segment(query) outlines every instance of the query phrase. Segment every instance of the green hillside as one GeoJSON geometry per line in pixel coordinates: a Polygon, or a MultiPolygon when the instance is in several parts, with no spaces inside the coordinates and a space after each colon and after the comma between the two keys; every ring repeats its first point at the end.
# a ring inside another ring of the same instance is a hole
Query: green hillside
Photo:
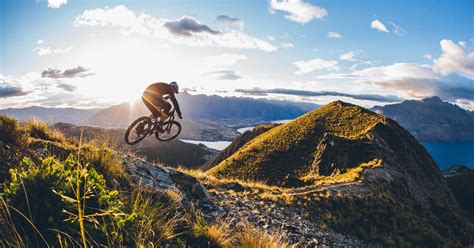
{"type": "MultiPolygon", "coordinates": [[[[366,133],[378,123],[384,122],[386,118],[360,107],[338,101],[319,108],[291,122],[272,129],[254,139],[234,154],[212,169],[208,173],[221,177],[239,178],[245,180],[258,181],[273,184],[279,184],[288,174],[300,177],[310,174],[317,146],[325,133],[329,132],[336,136],[348,139],[354,139],[366,133]]],[[[371,162],[369,161],[357,161],[361,162],[371,162]]],[[[354,163],[353,167],[358,166],[354,163]]]]}

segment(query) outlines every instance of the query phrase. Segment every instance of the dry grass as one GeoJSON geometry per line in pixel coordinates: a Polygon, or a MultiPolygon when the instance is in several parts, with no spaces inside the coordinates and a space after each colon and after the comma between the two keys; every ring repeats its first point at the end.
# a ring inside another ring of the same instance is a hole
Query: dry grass
{"type": "Polygon", "coordinates": [[[221,178],[234,178],[246,181],[256,181],[274,185],[281,185],[288,174],[298,178],[304,176],[313,163],[314,159],[312,155],[318,143],[325,133],[331,133],[339,137],[351,139],[363,135],[374,127],[378,123],[386,121],[384,117],[357,106],[340,102],[334,102],[309,113],[291,122],[274,128],[256,137],[228,158],[210,170],[208,174],[221,178]]]}
{"type": "Polygon", "coordinates": [[[60,132],[55,130],[51,130],[46,122],[41,121],[39,120],[34,119],[27,121],[22,127],[25,132],[31,137],[46,140],[58,142],[63,143],[66,141],[66,137],[60,132]]]}
{"type": "Polygon", "coordinates": [[[260,228],[258,228],[252,225],[247,221],[243,221],[237,224],[235,228],[231,228],[228,223],[222,220],[218,220],[213,224],[209,226],[202,224],[199,225],[199,234],[208,238],[211,244],[213,244],[219,247],[228,248],[238,247],[247,248],[286,248],[297,247],[297,244],[291,245],[287,243],[288,237],[286,234],[273,232],[269,232],[260,228]]]}
{"type": "Polygon", "coordinates": [[[133,238],[138,248],[139,247],[147,247],[151,244],[157,247],[161,241],[172,238],[176,236],[175,231],[179,223],[184,218],[177,214],[176,209],[180,204],[175,199],[166,204],[158,200],[156,195],[143,190],[137,189],[132,193],[130,206],[129,206],[132,212],[132,216],[138,216],[140,217],[132,222],[133,238]]]}

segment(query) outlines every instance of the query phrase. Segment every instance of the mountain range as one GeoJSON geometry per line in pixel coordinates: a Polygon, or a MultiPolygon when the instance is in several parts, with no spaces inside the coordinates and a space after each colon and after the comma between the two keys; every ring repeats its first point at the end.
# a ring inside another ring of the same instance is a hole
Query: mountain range
{"type": "Polygon", "coordinates": [[[438,96],[433,97],[420,100],[407,100],[400,103],[374,107],[372,110],[391,118],[396,121],[413,135],[420,141],[470,141],[474,140],[474,112],[465,110],[454,104],[442,101],[438,96]]]}

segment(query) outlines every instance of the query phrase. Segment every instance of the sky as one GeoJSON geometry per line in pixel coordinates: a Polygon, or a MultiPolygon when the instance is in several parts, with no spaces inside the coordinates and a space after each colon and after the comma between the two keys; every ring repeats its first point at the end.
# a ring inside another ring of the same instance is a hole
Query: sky
{"type": "Polygon", "coordinates": [[[126,1],[46,0],[0,0],[0,108],[36,106],[89,108],[102,107],[139,99],[145,87],[151,83],[177,81],[181,88],[192,94],[211,94],[309,102],[324,104],[337,99],[368,107],[395,103],[408,99],[420,99],[436,95],[469,110],[474,110],[474,1],[452,0],[441,1],[415,0],[408,1],[368,0],[353,1],[345,0],[247,0],[231,1],[215,0],[187,1],[131,0],[126,1]]]}

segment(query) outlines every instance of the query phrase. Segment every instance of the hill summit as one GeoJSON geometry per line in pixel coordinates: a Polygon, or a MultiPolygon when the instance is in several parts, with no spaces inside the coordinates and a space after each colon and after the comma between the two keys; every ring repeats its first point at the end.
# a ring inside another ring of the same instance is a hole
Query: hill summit
{"type": "Polygon", "coordinates": [[[310,112],[291,122],[275,127],[251,140],[230,156],[207,172],[219,178],[228,178],[263,183],[280,187],[283,194],[276,193],[287,199],[291,198],[312,218],[325,221],[336,230],[351,233],[360,238],[395,246],[404,244],[419,245],[460,245],[459,240],[470,243],[474,238],[468,231],[472,226],[472,220],[466,222],[462,211],[453,196],[436,164],[420,143],[396,122],[384,116],[361,107],[340,101],[336,101],[310,112]],[[407,232],[403,227],[409,226],[412,230],[407,232]]]}

